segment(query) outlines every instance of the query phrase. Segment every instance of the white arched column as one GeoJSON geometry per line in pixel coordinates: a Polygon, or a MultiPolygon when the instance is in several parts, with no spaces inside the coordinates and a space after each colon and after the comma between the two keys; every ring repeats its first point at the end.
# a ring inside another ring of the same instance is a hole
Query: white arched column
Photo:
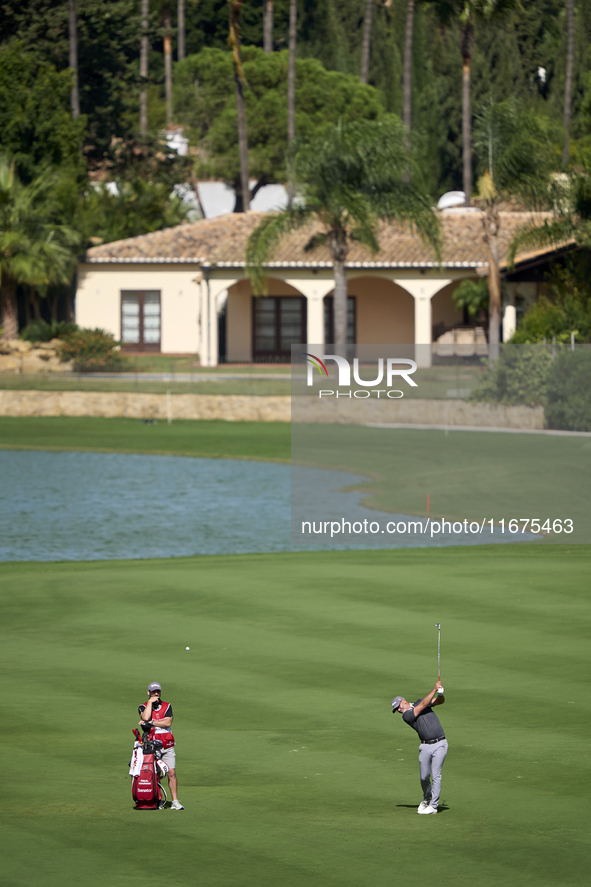
{"type": "Polygon", "coordinates": [[[507,299],[503,307],[502,330],[502,338],[503,342],[507,342],[512,336],[516,329],[516,290],[517,288],[515,283],[509,283],[506,285],[507,299]]]}
{"type": "Polygon", "coordinates": [[[223,302],[224,296],[230,286],[236,283],[239,278],[210,279],[209,269],[204,267],[199,279],[197,278],[200,288],[200,362],[203,367],[214,367],[218,365],[218,308],[223,302]]]}
{"type": "Polygon", "coordinates": [[[452,282],[452,278],[430,278],[426,276],[415,278],[392,278],[393,282],[410,293],[414,297],[415,317],[415,330],[414,334],[415,354],[415,359],[419,367],[426,367],[431,366],[432,346],[432,314],[431,301],[434,295],[452,282]]]}
{"type": "Polygon", "coordinates": [[[334,281],[332,277],[327,279],[313,276],[309,278],[288,279],[284,281],[305,296],[307,300],[307,344],[324,344],[324,297],[334,290],[334,281]]]}

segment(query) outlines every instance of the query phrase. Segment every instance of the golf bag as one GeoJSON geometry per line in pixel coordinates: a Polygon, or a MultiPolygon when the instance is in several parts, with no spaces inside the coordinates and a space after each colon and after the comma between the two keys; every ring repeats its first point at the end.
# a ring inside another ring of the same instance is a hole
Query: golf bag
{"type": "MultiPolygon", "coordinates": [[[[132,795],[136,809],[151,810],[163,808],[167,800],[165,791],[159,781],[168,771],[168,766],[160,759],[162,752],[162,742],[156,740],[150,741],[146,735],[142,744],[136,737],[130,772],[132,776],[132,795]]],[[[139,737],[138,732],[134,731],[135,736],[139,737]]]]}

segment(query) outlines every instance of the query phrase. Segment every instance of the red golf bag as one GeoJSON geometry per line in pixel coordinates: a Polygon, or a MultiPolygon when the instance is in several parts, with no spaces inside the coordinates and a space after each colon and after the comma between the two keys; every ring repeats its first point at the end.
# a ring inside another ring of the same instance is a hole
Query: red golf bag
{"type": "Polygon", "coordinates": [[[162,743],[157,741],[150,742],[145,739],[142,748],[143,758],[139,772],[132,778],[132,795],[136,809],[153,810],[163,807],[166,802],[166,794],[159,781],[166,771],[166,765],[158,760],[158,756],[161,750],[162,743]]]}

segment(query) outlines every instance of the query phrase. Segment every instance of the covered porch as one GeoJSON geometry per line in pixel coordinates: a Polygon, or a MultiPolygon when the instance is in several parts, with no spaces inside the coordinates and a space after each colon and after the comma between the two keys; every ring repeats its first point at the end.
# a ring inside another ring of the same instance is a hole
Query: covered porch
{"type": "MultiPolygon", "coordinates": [[[[241,275],[231,278],[218,269],[203,272],[201,302],[202,331],[201,358],[203,365],[214,366],[219,362],[273,362],[290,361],[292,344],[324,345],[334,343],[334,283],[331,267],[297,270],[274,268],[268,279],[267,296],[255,296],[249,281],[241,275]]],[[[404,344],[425,345],[433,342],[433,330],[438,324],[455,325],[463,320],[453,304],[452,293],[462,279],[475,276],[474,269],[426,269],[417,275],[415,270],[377,269],[353,269],[348,272],[348,340],[350,344],[404,344]]],[[[422,366],[428,358],[426,349],[418,349],[422,366]]]]}

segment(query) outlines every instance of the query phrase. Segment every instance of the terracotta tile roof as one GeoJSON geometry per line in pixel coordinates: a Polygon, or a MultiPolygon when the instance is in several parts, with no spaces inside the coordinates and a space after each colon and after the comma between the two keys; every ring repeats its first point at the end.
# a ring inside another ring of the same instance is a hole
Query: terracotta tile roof
{"type": "MultiPolygon", "coordinates": [[[[93,263],[204,263],[213,266],[242,266],[248,237],[263,217],[263,213],[250,212],[246,214],[228,214],[212,219],[185,224],[144,235],[91,248],[86,252],[86,261],[93,263]]],[[[367,248],[357,243],[351,245],[348,261],[348,267],[416,267],[437,265],[430,250],[417,235],[395,223],[382,223],[379,234],[380,252],[373,257],[367,248]]],[[[441,212],[444,245],[442,265],[449,267],[485,267],[487,263],[480,210],[441,212]]],[[[295,232],[280,242],[269,264],[276,267],[315,266],[332,265],[328,250],[324,245],[307,252],[305,246],[317,228],[312,226],[295,232]]],[[[509,245],[516,230],[533,217],[529,212],[501,212],[501,225],[499,237],[499,260],[504,261],[509,245]]],[[[537,213],[534,217],[541,220],[550,214],[537,213]]]]}
{"type": "MultiPolygon", "coordinates": [[[[553,245],[541,247],[530,251],[518,253],[515,259],[515,267],[519,266],[545,256],[550,253],[560,254],[572,247],[577,245],[576,239],[572,238],[553,245]]],[[[507,260],[505,259],[499,262],[500,271],[510,270],[507,260]]]]}

